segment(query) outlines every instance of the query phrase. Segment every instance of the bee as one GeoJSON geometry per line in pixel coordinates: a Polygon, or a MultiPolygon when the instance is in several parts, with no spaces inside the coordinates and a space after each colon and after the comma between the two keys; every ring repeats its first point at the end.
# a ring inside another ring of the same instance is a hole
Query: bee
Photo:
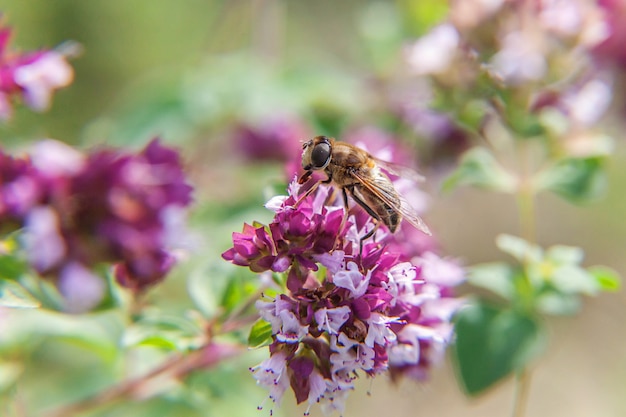
{"type": "Polygon", "coordinates": [[[361,238],[361,243],[375,233],[381,222],[386,225],[390,232],[394,233],[403,219],[424,233],[430,235],[431,233],[428,227],[416,212],[396,190],[391,180],[380,168],[392,175],[417,177],[422,178],[410,169],[380,160],[359,147],[324,136],[318,136],[304,143],[303,142],[302,167],[306,172],[297,180],[301,184],[306,183],[314,171],[321,170],[327,175],[327,179],[318,181],[304,194],[303,198],[313,192],[320,183],[328,184],[333,183],[342,190],[346,209],[348,203],[347,194],[375,220],[375,227],[361,238]]]}

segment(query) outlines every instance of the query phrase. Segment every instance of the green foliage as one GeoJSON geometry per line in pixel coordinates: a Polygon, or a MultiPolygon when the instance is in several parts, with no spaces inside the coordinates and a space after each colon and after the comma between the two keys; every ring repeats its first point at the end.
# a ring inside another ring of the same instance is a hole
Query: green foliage
{"type": "Polygon", "coordinates": [[[595,266],[588,268],[588,272],[595,278],[599,286],[601,291],[613,292],[617,291],[621,289],[621,280],[620,276],[617,272],[610,268],[603,266],[595,266]]]}
{"type": "Polygon", "coordinates": [[[264,346],[271,344],[272,340],[272,327],[270,323],[262,319],[258,319],[252,327],[249,334],[248,339],[248,345],[252,348],[256,348],[264,346]]]}
{"type": "Polygon", "coordinates": [[[197,323],[187,318],[171,315],[164,315],[157,312],[147,312],[146,315],[127,328],[122,339],[122,345],[127,348],[132,347],[144,347],[148,346],[153,347],[167,351],[188,351],[201,346],[204,340],[204,332],[201,326],[197,323]]]}
{"type": "Polygon", "coordinates": [[[605,267],[597,267],[585,268],[581,266],[585,254],[581,248],[562,245],[556,245],[545,250],[518,237],[504,234],[498,236],[496,243],[499,249],[515,258],[518,263],[512,264],[500,262],[477,265],[470,268],[468,281],[475,286],[484,288],[506,300],[513,306],[537,314],[572,315],[580,309],[580,295],[596,295],[602,291],[615,291],[620,285],[620,279],[617,273],[605,267]]]}
{"type": "Polygon", "coordinates": [[[481,302],[477,302],[461,309],[456,318],[456,341],[452,350],[456,365],[457,374],[464,390],[470,395],[478,395],[505,377],[513,372],[520,371],[539,353],[542,343],[542,327],[534,316],[512,309],[495,306],[481,302]]]}
{"type": "Polygon", "coordinates": [[[41,306],[41,303],[25,289],[15,281],[0,279],[0,307],[21,308],[36,308],[41,306]]]}
{"type": "Polygon", "coordinates": [[[596,266],[586,269],[581,266],[584,256],[582,248],[560,245],[556,245],[545,250],[518,237],[509,235],[499,235],[496,241],[498,248],[515,259],[517,263],[494,262],[474,266],[469,269],[468,282],[475,286],[486,289],[506,302],[501,307],[479,301],[460,311],[456,321],[456,343],[453,350],[460,381],[468,394],[477,395],[511,373],[521,371],[538,352],[543,340],[541,326],[538,318],[542,315],[572,315],[579,311],[581,304],[580,295],[595,295],[602,291],[614,291],[620,287],[620,279],[617,273],[605,267],[596,266]]]}
{"type": "Polygon", "coordinates": [[[14,387],[17,380],[23,372],[23,365],[17,362],[0,362],[0,394],[5,392],[14,387]]]}
{"type": "Polygon", "coordinates": [[[445,16],[448,11],[448,5],[444,2],[428,3],[417,0],[402,0],[400,3],[400,7],[403,12],[403,16],[406,20],[406,25],[414,36],[418,35],[422,35],[430,28],[440,22],[445,16]]]}
{"type": "Polygon", "coordinates": [[[121,335],[124,325],[121,316],[118,312],[95,313],[82,316],[75,316],[43,309],[16,309],[11,312],[13,318],[19,319],[19,324],[14,320],[7,322],[4,331],[4,337],[0,342],[0,351],[10,351],[28,342],[29,349],[35,349],[40,342],[51,339],[78,346],[106,360],[111,360],[117,356],[119,347],[117,341],[121,335]]]}
{"type": "Polygon", "coordinates": [[[464,154],[458,166],[455,170],[445,181],[442,186],[444,191],[450,191],[460,185],[469,185],[500,192],[511,193],[515,191],[517,183],[515,177],[500,165],[491,152],[484,148],[480,147],[475,147],[464,154]]]}
{"type": "Polygon", "coordinates": [[[17,279],[25,273],[27,269],[26,263],[21,259],[15,256],[11,255],[0,255],[0,278],[5,279],[9,279],[13,280],[17,279]]]}
{"type": "Polygon", "coordinates": [[[587,201],[598,198],[604,191],[606,186],[606,177],[604,169],[604,162],[606,158],[594,156],[586,158],[567,158],[557,161],[548,168],[540,172],[535,179],[535,184],[538,190],[549,190],[561,196],[571,202],[578,203],[587,201]]]}

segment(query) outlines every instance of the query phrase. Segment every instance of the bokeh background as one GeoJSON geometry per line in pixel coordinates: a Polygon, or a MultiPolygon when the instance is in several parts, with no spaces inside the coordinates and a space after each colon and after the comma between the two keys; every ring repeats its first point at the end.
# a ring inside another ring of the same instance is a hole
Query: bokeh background
{"type": "MultiPolygon", "coordinates": [[[[261,205],[283,179],[283,165],[279,162],[251,160],[269,149],[253,149],[261,135],[343,135],[367,127],[388,128],[393,125],[385,109],[389,102],[381,86],[392,84],[402,59],[402,45],[422,34],[445,13],[445,7],[431,2],[405,0],[387,1],[188,0],[136,1],[4,0],[0,3],[4,21],[15,28],[13,44],[25,50],[53,46],[70,39],[82,44],[82,54],[71,62],[77,71],[73,85],[55,95],[52,110],[42,115],[20,108],[11,122],[0,126],[2,147],[18,151],[34,140],[50,137],[84,148],[106,144],[139,148],[156,134],[182,150],[196,191],[191,228],[199,238],[198,253],[151,296],[174,314],[189,309],[188,272],[218,281],[224,273],[220,253],[228,247],[231,232],[240,228],[243,221],[270,219],[261,205]]],[[[534,365],[527,416],[626,416],[626,296],[623,291],[585,300],[582,312],[576,317],[549,319],[549,349],[534,365]]],[[[626,147],[619,112],[606,121],[607,130],[616,137],[616,150],[608,168],[608,186],[605,195],[590,204],[575,207],[549,194],[538,199],[537,241],[545,246],[560,243],[586,248],[585,265],[604,264],[626,274],[626,195],[626,147]]],[[[438,188],[446,168],[426,169],[431,206],[426,219],[440,241],[443,254],[459,258],[468,265],[504,258],[495,248],[494,237],[500,233],[518,233],[516,203],[509,197],[465,188],[443,195],[438,188]]],[[[385,415],[498,416],[510,414],[514,390],[513,381],[505,381],[478,398],[468,399],[458,387],[449,361],[433,373],[431,381],[419,384],[406,381],[395,386],[380,376],[372,383],[364,377],[349,398],[345,417],[385,415]]],[[[140,403],[126,403],[88,414],[96,416],[118,415],[205,415],[256,416],[265,414],[255,409],[267,394],[255,385],[246,368],[262,360],[266,352],[251,352],[213,372],[194,376],[192,393],[183,398],[174,393],[140,403]],[[198,412],[197,404],[205,404],[204,412],[198,412]]],[[[89,369],[101,369],[103,358],[72,343],[39,341],[30,369],[28,391],[21,392],[22,401],[54,406],[56,390],[82,395],[105,385],[111,376],[96,374],[89,369]],[[54,365],[58,358],[65,368],[54,365]]],[[[302,415],[288,394],[282,406],[273,415],[302,415]]],[[[623,97],[625,91],[615,90],[616,97],[623,97]]]]}

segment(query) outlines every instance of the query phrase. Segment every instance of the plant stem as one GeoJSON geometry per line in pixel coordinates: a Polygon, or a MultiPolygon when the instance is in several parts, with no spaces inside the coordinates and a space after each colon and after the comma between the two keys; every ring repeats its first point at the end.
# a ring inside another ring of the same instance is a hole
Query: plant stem
{"type": "Polygon", "coordinates": [[[182,355],[176,355],[146,374],[134,379],[128,380],[104,390],[92,396],[68,405],[60,407],[46,414],[46,417],[67,417],[90,409],[95,407],[113,403],[115,401],[119,401],[130,395],[148,381],[179,365],[186,357],[182,355]]]}
{"type": "Polygon", "coordinates": [[[531,243],[535,243],[536,236],[535,209],[535,197],[536,191],[534,187],[532,179],[533,175],[533,168],[532,153],[528,145],[524,144],[519,149],[519,155],[521,168],[520,177],[517,193],[517,203],[519,214],[519,224],[521,237],[531,243]]]}
{"type": "Polygon", "coordinates": [[[207,369],[217,365],[224,360],[239,354],[245,349],[240,346],[230,346],[223,350],[211,348],[218,346],[213,343],[213,339],[216,334],[223,334],[237,330],[252,323],[257,317],[248,316],[245,312],[258,298],[262,290],[251,295],[249,299],[229,315],[221,325],[216,321],[209,323],[206,333],[207,337],[206,342],[201,347],[194,351],[186,354],[179,353],[170,357],[161,364],[141,376],[123,381],[91,396],[67,405],[61,406],[49,412],[42,414],[46,417],[69,417],[94,408],[108,405],[141,395],[144,388],[159,379],[180,379],[196,369],[207,369]]]}
{"type": "Polygon", "coordinates": [[[535,229],[535,216],[534,193],[532,190],[528,190],[529,187],[524,183],[517,197],[518,201],[520,229],[521,237],[531,243],[534,243],[536,238],[535,229]]]}
{"type": "MultiPolygon", "coordinates": [[[[529,196],[524,193],[520,193],[518,197],[518,202],[520,210],[520,225],[522,237],[528,241],[533,242],[535,237],[534,228],[534,208],[533,195],[529,193],[529,196]]],[[[525,368],[517,374],[512,416],[515,417],[523,417],[525,412],[526,405],[528,401],[528,394],[530,385],[531,371],[525,368]]]]}
{"type": "Polygon", "coordinates": [[[516,379],[516,384],[514,402],[512,417],[522,417],[524,416],[529,394],[531,374],[528,369],[524,369],[518,373],[516,379]]]}
{"type": "MultiPolygon", "coordinates": [[[[517,201],[519,216],[519,224],[521,237],[530,243],[535,243],[536,239],[536,218],[535,197],[536,191],[533,185],[533,168],[532,153],[527,145],[522,144],[520,151],[520,160],[521,166],[520,181],[517,192],[517,201]]],[[[516,378],[515,394],[512,413],[512,417],[524,417],[529,395],[531,372],[526,366],[517,373],[516,378]]],[[[527,275],[523,274],[526,280],[529,288],[532,286],[527,275]]],[[[531,260],[527,258],[524,263],[526,268],[531,260]]]]}

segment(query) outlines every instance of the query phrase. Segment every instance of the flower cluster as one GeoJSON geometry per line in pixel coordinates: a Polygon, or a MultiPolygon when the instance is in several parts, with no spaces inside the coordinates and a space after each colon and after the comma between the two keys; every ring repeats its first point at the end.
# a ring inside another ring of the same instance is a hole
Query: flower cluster
{"type": "Polygon", "coordinates": [[[620,43],[620,32],[614,29],[612,12],[618,13],[612,2],[598,2],[590,0],[508,1],[490,1],[468,0],[451,4],[448,19],[435,27],[422,37],[405,48],[406,67],[415,75],[414,99],[400,109],[403,118],[420,136],[446,142],[447,151],[462,150],[468,146],[468,138],[478,130],[489,141],[504,136],[500,132],[492,139],[491,134],[503,125],[516,137],[547,135],[561,140],[560,154],[577,158],[606,154],[606,136],[594,131],[597,123],[609,108],[613,94],[614,74],[607,70],[606,61],[620,61],[623,48],[618,51],[613,45],[620,43]],[[458,109],[446,114],[434,109],[458,109]],[[511,108],[520,108],[520,112],[512,112],[511,108]]]}
{"type": "Polygon", "coordinates": [[[53,91],[71,84],[73,78],[73,69],[68,63],[65,56],[62,52],[53,50],[45,50],[21,53],[10,51],[8,45],[11,35],[11,29],[7,27],[2,27],[0,21],[0,120],[8,120],[13,114],[12,100],[17,97],[21,98],[26,105],[36,111],[44,111],[49,107],[53,91]]]}
{"type": "Polygon", "coordinates": [[[437,26],[407,49],[407,61],[416,75],[433,75],[446,84],[467,85],[476,81],[476,77],[484,70],[504,84],[511,86],[518,86],[528,82],[551,81],[556,76],[578,69],[587,64],[585,54],[603,42],[609,34],[603,13],[595,1],[583,0],[562,1],[556,0],[537,2],[524,0],[515,2],[501,1],[485,2],[472,0],[456,3],[451,7],[448,21],[437,26]],[[559,63],[568,65],[550,65],[559,63]]]}
{"type": "Polygon", "coordinates": [[[622,70],[626,69],[626,52],[623,47],[623,43],[626,38],[626,29],[623,24],[624,18],[626,18],[626,3],[619,0],[600,0],[597,2],[603,13],[606,24],[606,38],[594,48],[594,55],[604,61],[608,61],[622,70]]]}
{"type": "Polygon", "coordinates": [[[295,181],[289,186],[289,196],[273,197],[266,206],[275,212],[274,220],[268,225],[244,226],[243,233],[233,233],[233,247],[222,254],[223,258],[236,264],[249,267],[254,272],[272,271],[286,277],[287,291],[272,298],[266,298],[256,301],[261,317],[271,325],[272,335],[269,358],[252,369],[255,379],[270,390],[270,399],[278,404],[287,388],[291,387],[298,402],[320,403],[324,412],[343,411],[346,398],[360,372],[371,377],[389,371],[394,378],[406,375],[415,378],[423,378],[432,364],[438,361],[452,334],[451,316],[460,305],[460,300],[453,297],[450,289],[464,279],[463,270],[453,262],[442,259],[430,251],[422,254],[395,252],[392,244],[395,237],[381,227],[373,238],[362,243],[359,239],[374,225],[371,220],[360,221],[355,215],[345,215],[343,203],[335,201],[334,187],[320,186],[315,192],[299,201],[300,188],[295,181]]]}
{"type": "Polygon", "coordinates": [[[14,158],[0,151],[0,223],[8,229],[24,228],[24,245],[28,261],[40,274],[57,278],[59,287],[71,304],[73,290],[89,288],[88,282],[94,283],[92,297],[80,294],[83,303],[78,310],[91,306],[100,299],[102,282],[89,271],[99,262],[116,262],[115,276],[121,285],[139,291],[161,280],[173,264],[173,257],[168,250],[177,234],[184,207],[191,202],[191,187],[186,183],[178,153],[154,139],[138,154],[125,153],[111,149],[101,149],[86,155],[57,141],[47,140],[38,143],[27,158],[14,158]]]}
{"type": "Polygon", "coordinates": [[[235,147],[235,151],[247,159],[253,161],[287,161],[299,155],[301,149],[300,138],[309,136],[306,124],[294,117],[284,114],[273,114],[256,123],[248,123],[240,122],[235,128],[231,140],[235,147]]]}

